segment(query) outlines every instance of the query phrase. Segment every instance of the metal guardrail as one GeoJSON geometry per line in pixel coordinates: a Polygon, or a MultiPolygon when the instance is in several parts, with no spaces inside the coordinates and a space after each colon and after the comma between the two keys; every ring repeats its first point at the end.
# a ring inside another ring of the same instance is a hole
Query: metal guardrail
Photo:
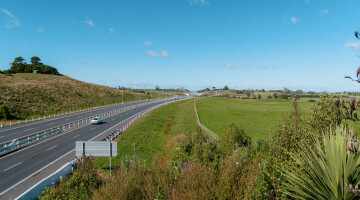
{"type": "Polygon", "coordinates": [[[0,143],[0,155],[3,155],[18,149],[34,143],[50,135],[53,135],[67,130],[72,129],[81,125],[87,124],[91,121],[93,117],[101,117],[104,119],[112,116],[116,114],[130,110],[145,105],[155,102],[153,101],[149,102],[147,102],[135,105],[125,107],[110,111],[93,116],[74,121],[54,128],[39,132],[31,134],[18,138],[6,142],[0,143]]]}
{"type": "MultiPolygon", "coordinates": [[[[74,168],[76,168],[78,163],[78,159],[74,158],[71,162],[69,162],[64,165],[58,170],[38,183],[15,199],[20,200],[28,200],[37,199],[42,193],[44,189],[49,188],[58,183],[59,183],[62,178],[69,175],[73,173],[74,168]]],[[[167,104],[172,102],[166,102],[147,109],[137,114],[132,116],[123,126],[121,129],[118,129],[107,136],[101,141],[108,141],[112,139],[113,140],[114,139],[126,130],[134,123],[140,118],[142,117],[149,112],[159,107],[167,104]]],[[[178,99],[181,100],[183,99],[178,99]]]]}

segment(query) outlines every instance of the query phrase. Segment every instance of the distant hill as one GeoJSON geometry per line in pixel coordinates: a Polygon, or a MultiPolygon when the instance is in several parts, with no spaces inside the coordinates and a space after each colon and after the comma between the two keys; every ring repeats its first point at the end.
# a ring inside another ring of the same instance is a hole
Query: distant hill
{"type": "MultiPolygon", "coordinates": [[[[13,118],[24,118],[29,116],[49,114],[91,107],[116,103],[121,103],[121,90],[99,85],[84,82],[65,76],[48,75],[42,74],[19,73],[15,74],[0,74],[0,105],[4,104],[8,107],[13,118]]],[[[136,92],[124,91],[124,102],[138,100],[139,96],[136,92]]],[[[140,94],[140,99],[146,99],[150,98],[148,95],[140,94]]]]}

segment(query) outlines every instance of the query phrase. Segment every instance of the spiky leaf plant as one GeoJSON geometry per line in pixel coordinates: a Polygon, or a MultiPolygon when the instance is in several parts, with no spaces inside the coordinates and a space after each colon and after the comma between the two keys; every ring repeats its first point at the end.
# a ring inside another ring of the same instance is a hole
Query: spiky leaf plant
{"type": "Polygon", "coordinates": [[[347,143],[352,141],[350,136],[350,132],[343,127],[337,127],[335,131],[329,131],[332,133],[323,136],[322,143],[314,137],[313,138],[315,144],[313,148],[306,147],[302,147],[300,153],[292,156],[294,162],[292,167],[283,171],[288,182],[284,184],[283,192],[289,196],[296,199],[336,200],[345,199],[360,199],[360,197],[348,186],[355,187],[360,183],[360,154],[354,153],[347,149],[347,143]]]}

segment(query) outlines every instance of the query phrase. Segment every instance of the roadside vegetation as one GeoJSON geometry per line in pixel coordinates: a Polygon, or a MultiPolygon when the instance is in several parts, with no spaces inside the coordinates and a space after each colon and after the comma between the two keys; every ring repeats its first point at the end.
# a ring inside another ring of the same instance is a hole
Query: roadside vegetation
{"type": "MultiPolygon", "coordinates": [[[[112,159],[112,165],[116,166],[129,156],[137,155],[140,158],[148,165],[150,165],[155,155],[165,155],[169,158],[176,154],[177,149],[176,148],[180,146],[181,140],[187,135],[191,135],[195,133],[197,128],[193,102],[193,100],[186,100],[169,104],[159,108],[151,112],[137,122],[117,139],[118,145],[118,156],[112,159]]],[[[98,168],[107,170],[109,167],[109,158],[97,158],[94,165],[98,168]]]]}

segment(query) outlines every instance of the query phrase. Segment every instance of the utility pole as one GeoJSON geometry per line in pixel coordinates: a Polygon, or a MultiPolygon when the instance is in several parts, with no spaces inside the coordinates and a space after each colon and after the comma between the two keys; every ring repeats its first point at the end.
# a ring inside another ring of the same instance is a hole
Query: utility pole
{"type": "Polygon", "coordinates": [[[122,86],[122,105],[123,103],[123,90],[124,88],[122,86]]]}

